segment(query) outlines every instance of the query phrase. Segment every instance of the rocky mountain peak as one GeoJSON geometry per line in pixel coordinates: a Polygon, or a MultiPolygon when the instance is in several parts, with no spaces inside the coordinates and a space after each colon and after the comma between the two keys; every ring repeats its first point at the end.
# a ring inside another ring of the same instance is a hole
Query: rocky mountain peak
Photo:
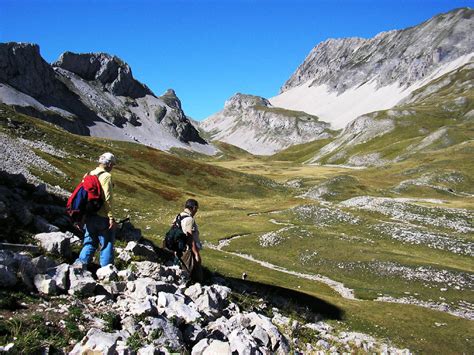
{"type": "Polygon", "coordinates": [[[473,10],[469,8],[462,8],[436,16],[420,25],[401,30],[394,30],[380,33],[372,39],[353,38],[339,39],[329,39],[317,45],[281,89],[284,92],[308,82],[312,85],[326,85],[332,90],[341,93],[348,89],[374,79],[378,88],[395,83],[401,86],[408,86],[427,76],[441,66],[474,51],[474,43],[471,38],[474,30],[473,10]]]}
{"type": "MultiPolygon", "coordinates": [[[[181,101],[180,100],[173,89],[168,89],[160,98],[169,106],[172,108],[182,111],[181,101]]],[[[184,113],[183,111],[183,115],[184,117],[184,113]]]]}
{"type": "Polygon", "coordinates": [[[64,52],[56,62],[51,65],[58,67],[74,73],[84,79],[90,81],[95,80],[103,84],[105,89],[117,96],[125,96],[133,98],[143,97],[147,95],[153,95],[150,89],[143,84],[134,79],[130,66],[118,57],[103,53],[90,53],[80,54],[69,52],[64,52]]]}
{"type": "Polygon", "coordinates": [[[270,102],[266,99],[262,97],[258,96],[237,93],[225,102],[224,109],[231,110],[237,110],[246,109],[250,107],[257,106],[262,106],[266,107],[271,106],[270,102]]]}
{"type": "Polygon", "coordinates": [[[0,82],[5,83],[29,95],[37,97],[43,97],[51,94],[56,90],[58,84],[55,80],[55,73],[46,61],[41,57],[39,46],[35,44],[10,42],[11,43],[0,43],[0,82]]]}

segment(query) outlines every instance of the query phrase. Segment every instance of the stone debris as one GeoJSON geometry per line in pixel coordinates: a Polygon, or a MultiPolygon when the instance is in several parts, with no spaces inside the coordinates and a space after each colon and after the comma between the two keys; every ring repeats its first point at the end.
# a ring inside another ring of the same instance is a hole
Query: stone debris
{"type": "Polygon", "coordinates": [[[416,223],[424,226],[450,229],[460,233],[470,233],[474,232],[474,212],[464,209],[460,209],[437,207],[427,207],[415,203],[418,202],[427,202],[440,204],[441,200],[425,200],[401,198],[389,198],[365,196],[358,196],[342,202],[338,205],[348,207],[377,212],[381,213],[397,221],[416,223]]]}
{"type": "Polygon", "coordinates": [[[456,254],[474,256],[474,243],[458,237],[454,235],[446,233],[437,233],[430,231],[427,227],[410,225],[405,223],[391,222],[383,222],[370,227],[376,232],[407,244],[424,245],[434,249],[446,250],[456,254]]]}
{"type": "Polygon", "coordinates": [[[319,227],[330,227],[335,224],[340,224],[342,223],[352,225],[356,225],[360,224],[360,219],[357,217],[334,206],[302,205],[304,206],[299,206],[291,210],[295,215],[298,220],[304,221],[308,221],[315,225],[319,227]]]}
{"type": "MultiPolygon", "coordinates": [[[[31,263],[31,272],[36,273],[33,278],[37,291],[52,297],[65,298],[67,303],[56,309],[48,302],[39,305],[43,312],[56,312],[66,315],[72,305],[81,308],[87,326],[81,325],[84,329],[89,329],[85,337],[73,346],[70,354],[97,353],[105,354],[128,353],[132,351],[131,340],[140,341],[141,348],[132,350],[140,354],[170,353],[186,351],[192,354],[236,353],[241,354],[288,354],[292,346],[315,347],[322,350],[326,348],[326,342],[334,345],[335,332],[331,327],[322,323],[307,326],[319,333],[322,340],[312,345],[298,344],[298,340],[291,340],[291,329],[285,329],[291,321],[273,309],[273,319],[254,311],[242,311],[231,300],[232,289],[219,283],[221,279],[210,285],[193,284],[187,286],[187,280],[178,266],[167,266],[150,261],[132,262],[126,270],[117,271],[116,267],[111,265],[98,269],[95,276],[81,264],[61,264],[56,266],[45,257],[35,258],[34,264],[30,257],[8,251],[0,251],[0,281],[4,287],[19,282],[16,276],[18,265],[31,263]],[[113,314],[119,323],[117,329],[107,328],[107,322],[101,317],[105,314],[113,314]]],[[[336,349],[381,349],[386,344],[380,344],[375,341],[369,342],[364,340],[356,341],[354,337],[345,335],[336,349]]]]}

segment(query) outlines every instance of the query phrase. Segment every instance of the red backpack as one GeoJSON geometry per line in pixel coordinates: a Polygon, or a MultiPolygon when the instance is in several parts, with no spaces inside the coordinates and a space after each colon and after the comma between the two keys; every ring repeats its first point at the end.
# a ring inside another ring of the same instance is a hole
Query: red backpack
{"type": "Polygon", "coordinates": [[[82,223],[85,216],[97,213],[103,205],[103,200],[101,196],[101,186],[98,177],[103,171],[95,175],[88,174],[84,176],[81,182],[79,183],[70,196],[67,202],[66,209],[66,213],[71,219],[73,223],[82,223]]]}

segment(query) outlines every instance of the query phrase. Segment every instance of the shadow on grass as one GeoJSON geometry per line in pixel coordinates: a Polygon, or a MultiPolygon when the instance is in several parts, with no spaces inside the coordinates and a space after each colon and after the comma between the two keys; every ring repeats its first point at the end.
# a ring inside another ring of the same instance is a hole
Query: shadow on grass
{"type": "MultiPolygon", "coordinates": [[[[294,290],[288,289],[283,287],[229,277],[214,273],[213,277],[217,276],[225,280],[228,285],[236,292],[240,293],[240,295],[249,295],[257,299],[262,299],[266,301],[270,307],[276,307],[305,318],[309,321],[315,321],[322,317],[325,319],[342,320],[344,317],[344,311],[334,305],[316,297],[294,290]]],[[[205,269],[205,275],[211,274],[210,270],[205,269]]]]}

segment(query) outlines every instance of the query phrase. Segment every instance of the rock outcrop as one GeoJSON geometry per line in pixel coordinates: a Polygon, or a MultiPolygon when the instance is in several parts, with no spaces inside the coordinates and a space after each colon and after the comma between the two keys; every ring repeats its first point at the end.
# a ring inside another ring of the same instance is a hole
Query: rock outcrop
{"type": "Polygon", "coordinates": [[[166,126],[170,132],[173,132],[177,139],[183,142],[195,142],[201,144],[207,144],[207,142],[202,138],[197,130],[186,116],[181,106],[181,102],[173,89],[169,89],[159,98],[166,103],[168,110],[165,109],[166,114],[161,118],[157,117],[162,125],[166,126]]]}
{"type": "Polygon", "coordinates": [[[98,53],[78,54],[70,52],[64,52],[57,61],[52,64],[53,67],[58,67],[76,74],[85,80],[90,81],[96,80],[103,84],[105,89],[116,96],[126,96],[134,99],[148,95],[154,95],[148,87],[134,79],[131,69],[128,65],[119,58],[105,53],[98,53]]]}
{"type": "Polygon", "coordinates": [[[11,42],[0,44],[0,82],[9,84],[16,89],[28,95],[35,97],[44,98],[53,95],[56,90],[60,87],[60,82],[56,80],[54,71],[48,63],[41,57],[38,45],[11,42]]]}
{"type": "Polygon", "coordinates": [[[302,112],[286,110],[272,106],[268,100],[259,96],[247,95],[238,93],[225,102],[224,109],[208,118],[200,124],[200,128],[208,132],[214,140],[220,140],[242,148],[254,154],[269,155],[295,144],[305,143],[310,141],[332,137],[334,133],[329,128],[329,124],[319,121],[318,117],[302,112]]]}

